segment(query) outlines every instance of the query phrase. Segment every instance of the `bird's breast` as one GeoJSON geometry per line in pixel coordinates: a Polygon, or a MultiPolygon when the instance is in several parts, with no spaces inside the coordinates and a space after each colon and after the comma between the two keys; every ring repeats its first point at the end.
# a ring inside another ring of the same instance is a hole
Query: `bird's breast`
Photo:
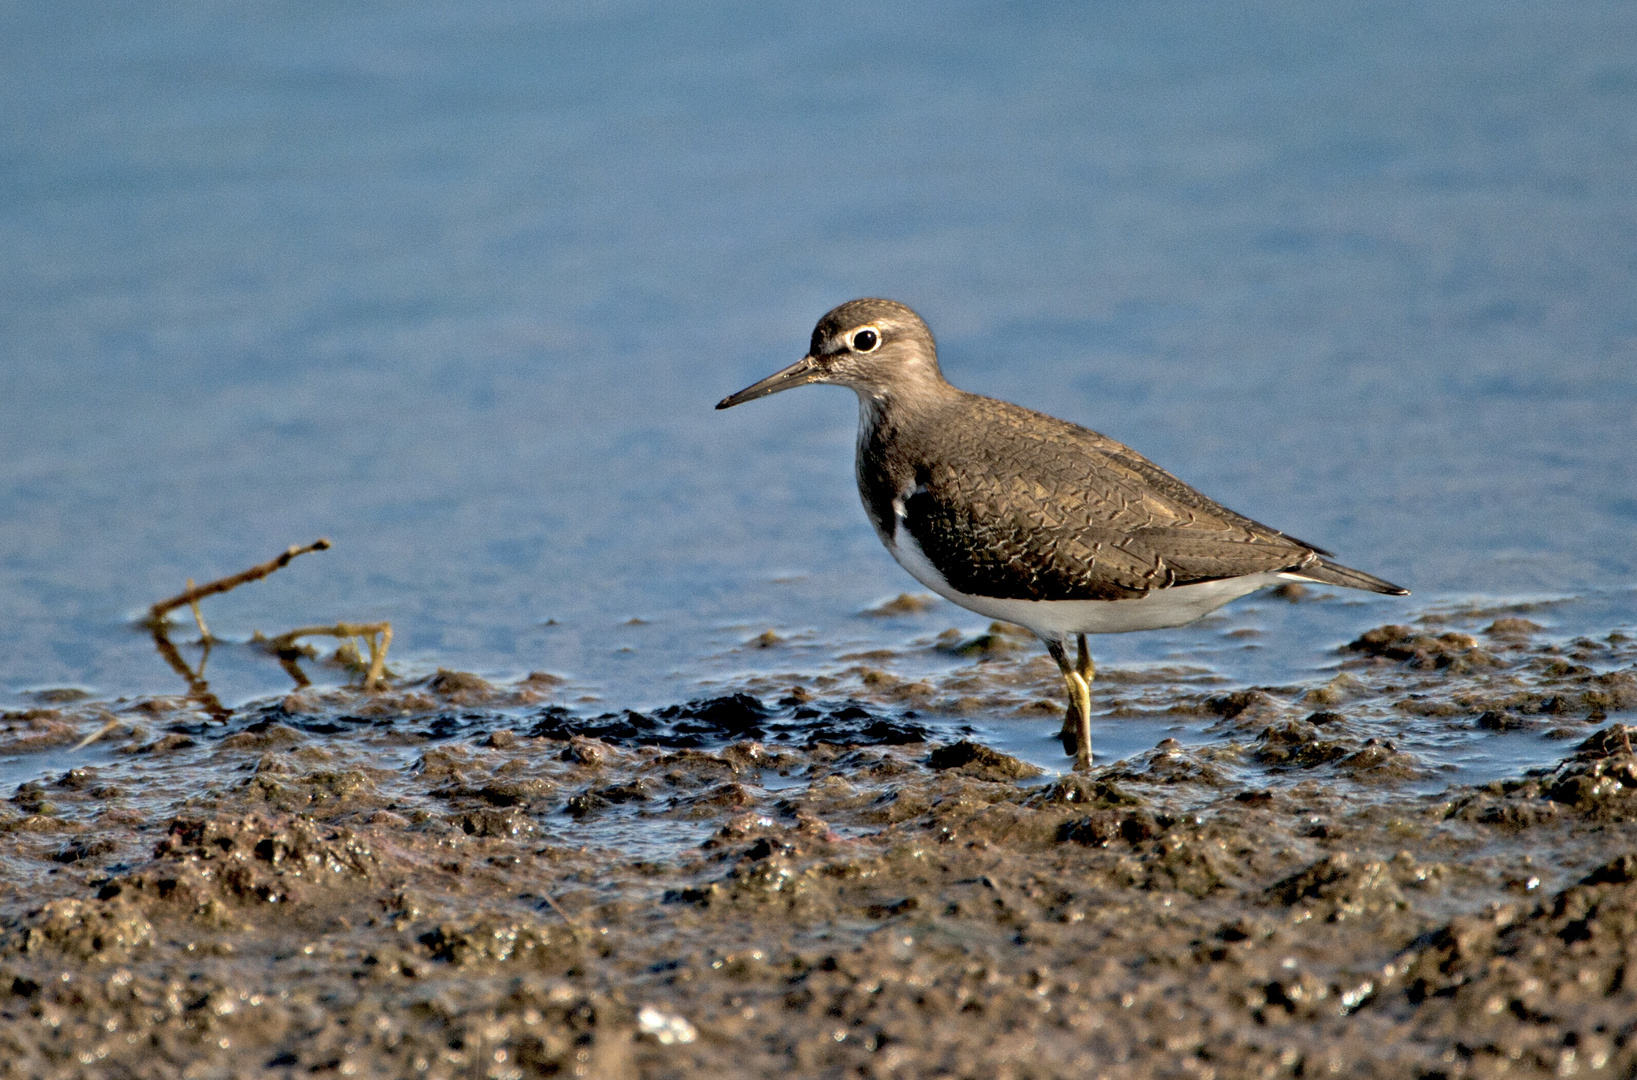
{"type": "Polygon", "coordinates": [[[891,432],[877,411],[861,405],[860,427],[856,459],[856,470],[859,492],[865,511],[882,542],[891,548],[902,518],[902,497],[905,493],[906,481],[913,480],[913,467],[905,461],[900,447],[896,447],[891,432]]]}

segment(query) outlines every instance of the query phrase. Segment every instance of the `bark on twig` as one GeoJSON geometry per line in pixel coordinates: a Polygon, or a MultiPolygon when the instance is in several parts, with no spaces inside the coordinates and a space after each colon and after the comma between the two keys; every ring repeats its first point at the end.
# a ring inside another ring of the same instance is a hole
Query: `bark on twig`
{"type": "MultiPolygon", "coordinates": [[[[306,546],[293,546],[277,557],[236,574],[214,580],[198,586],[190,585],[184,592],[152,605],[149,612],[149,625],[162,623],[171,610],[184,605],[196,605],[197,601],[205,597],[229,591],[243,584],[261,579],[284,567],[296,557],[309,552],[327,550],[332,544],[325,538],[321,538],[306,546]]],[[[195,606],[195,613],[203,632],[208,636],[195,606]]]]}
{"type": "MultiPolygon", "coordinates": [[[[159,652],[171,667],[188,682],[191,696],[205,706],[212,716],[225,721],[229,713],[210,691],[202,670],[213,640],[199,607],[199,600],[269,576],[304,553],[327,550],[332,544],[322,537],[306,546],[293,546],[275,558],[240,572],[196,586],[191,578],[185,591],[151,606],[146,622],[159,652]],[[190,606],[205,650],[197,671],[188,665],[169,638],[167,615],[183,605],[190,606]]],[[[299,628],[267,639],[258,632],[252,639],[278,658],[281,665],[300,688],[311,684],[296,662],[303,652],[296,642],[303,637],[322,635],[344,639],[357,638],[368,649],[369,661],[364,681],[364,690],[375,690],[385,677],[385,661],[392,638],[392,626],[387,622],[357,624],[349,623],[299,628]]]]}
{"type": "Polygon", "coordinates": [[[384,673],[386,656],[392,640],[391,622],[384,622],[362,624],[338,623],[333,625],[299,628],[264,640],[264,647],[278,656],[287,671],[303,686],[308,682],[293,663],[298,654],[296,642],[299,638],[313,636],[328,636],[344,639],[356,638],[364,643],[369,653],[370,661],[364,684],[364,690],[373,690],[379,685],[384,673]]]}

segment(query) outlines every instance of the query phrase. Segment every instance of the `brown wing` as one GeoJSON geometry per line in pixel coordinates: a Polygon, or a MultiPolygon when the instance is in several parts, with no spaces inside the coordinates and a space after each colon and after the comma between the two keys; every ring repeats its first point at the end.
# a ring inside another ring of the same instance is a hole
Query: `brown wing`
{"type": "Polygon", "coordinates": [[[905,502],[904,523],[928,557],[956,589],[977,595],[1022,599],[1119,599],[1140,596],[1152,589],[1298,567],[1318,561],[1315,549],[1218,505],[1121,444],[1086,429],[992,399],[963,394],[960,413],[931,418],[937,429],[916,432],[928,466],[917,470],[917,485],[905,502]]]}

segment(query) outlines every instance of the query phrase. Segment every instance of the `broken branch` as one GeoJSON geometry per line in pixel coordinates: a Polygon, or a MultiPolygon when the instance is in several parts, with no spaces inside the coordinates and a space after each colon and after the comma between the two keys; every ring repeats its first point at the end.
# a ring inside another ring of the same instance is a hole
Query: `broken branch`
{"type": "Polygon", "coordinates": [[[296,642],[299,638],[311,636],[328,636],[342,639],[357,638],[366,644],[371,660],[364,682],[364,690],[375,690],[383,677],[387,653],[392,639],[391,622],[384,622],[363,624],[339,623],[333,625],[299,628],[264,640],[264,647],[284,660],[292,658],[297,649],[296,642]]]}
{"type": "Polygon", "coordinates": [[[309,552],[327,550],[332,544],[325,538],[321,538],[308,545],[291,547],[275,558],[241,572],[196,586],[191,585],[184,592],[155,604],[149,610],[149,625],[162,623],[171,610],[184,605],[196,605],[199,599],[228,591],[246,583],[264,578],[287,565],[296,557],[309,552]]]}

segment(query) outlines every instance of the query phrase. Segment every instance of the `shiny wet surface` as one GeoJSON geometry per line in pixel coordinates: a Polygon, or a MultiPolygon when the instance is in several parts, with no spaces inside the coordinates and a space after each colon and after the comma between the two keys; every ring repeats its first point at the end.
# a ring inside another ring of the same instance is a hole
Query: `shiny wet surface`
{"type": "Polygon", "coordinates": [[[966,655],[945,676],[905,682],[865,659],[853,673],[759,684],[657,710],[592,712],[549,675],[504,685],[454,671],[375,693],[316,687],[238,708],[221,724],[188,698],[58,701],[0,716],[10,797],[0,811],[0,1075],[60,1077],[216,1073],[483,1076],[891,1075],[897,1072],[1038,1076],[1261,1075],[1561,1075],[1566,1060],[1621,1076],[1637,1064],[1628,958],[1637,867],[1637,758],[1631,747],[1637,688],[1631,638],[1545,642],[1531,621],[1494,615],[1475,635],[1445,624],[1379,626],[1360,636],[1329,680],[1228,691],[1200,669],[1108,669],[1097,685],[1098,736],[1112,743],[1092,774],[1057,774],[1030,762],[1056,715],[1036,702],[1054,674],[1036,659],[1019,659],[1007,628],[946,646],[966,655]],[[1551,766],[1521,770],[1504,747],[1550,745],[1551,766]],[[1458,757],[1468,730],[1487,732],[1489,758],[1458,757]]]}

